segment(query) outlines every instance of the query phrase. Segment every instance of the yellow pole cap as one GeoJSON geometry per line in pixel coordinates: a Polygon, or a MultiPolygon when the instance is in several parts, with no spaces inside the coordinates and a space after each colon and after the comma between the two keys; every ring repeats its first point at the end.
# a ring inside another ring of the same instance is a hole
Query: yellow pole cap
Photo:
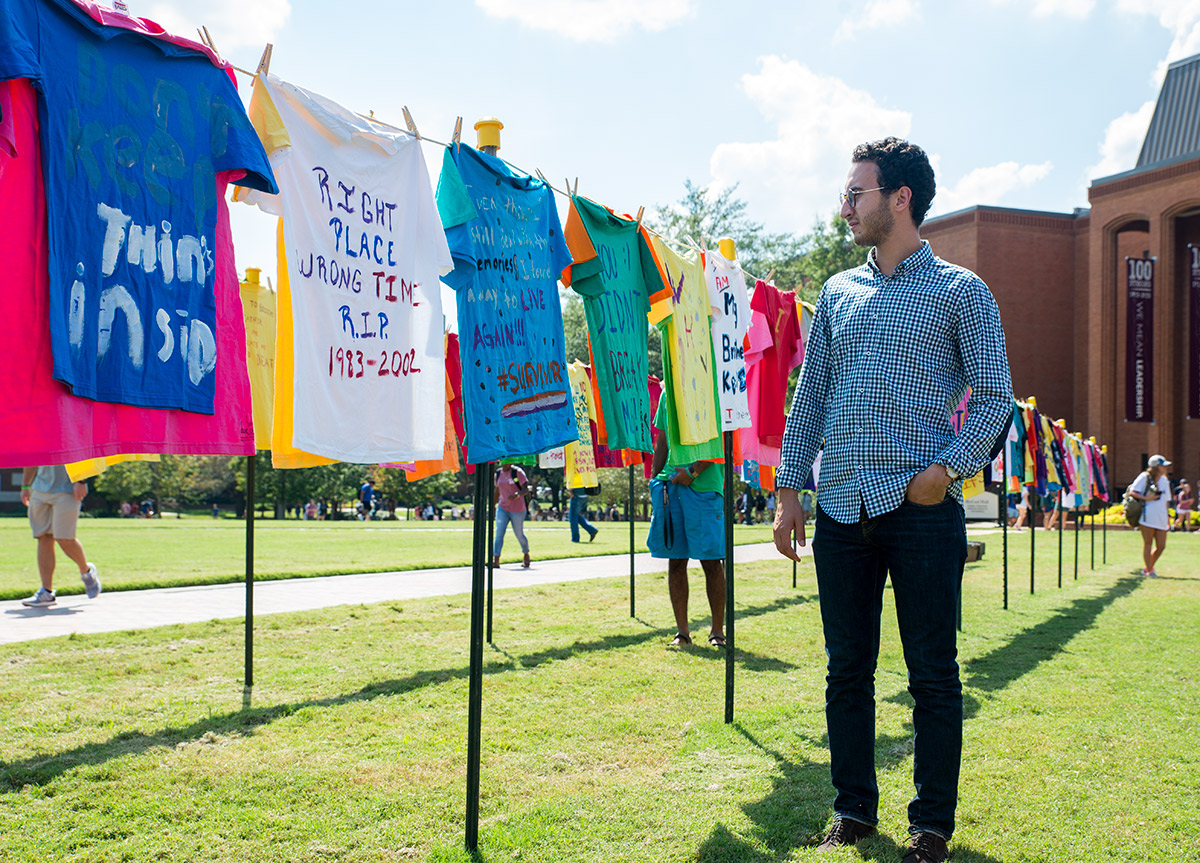
{"type": "Polygon", "coordinates": [[[734,260],[736,257],[735,243],[733,239],[728,237],[723,237],[718,240],[718,247],[721,254],[729,260],[734,260]]]}
{"type": "Polygon", "coordinates": [[[503,128],[503,123],[496,117],[487,117],[479,120],[473,125],[477,133],[477,145],[479,149],[490,147],[500,148],[500,132],[503,128]]]}
{"type": "Polygon", "coordinates": [[[1033,408],[1037,408],[1037,400],[1035,396],[1030,396],[1027,400],[1028,404],[1033,408]]]}
{"type": "Polygon", "coordinates": [[[260,284],[260,278],[261,268],[246,268],[246,282],[257,285],[260,284]]]}

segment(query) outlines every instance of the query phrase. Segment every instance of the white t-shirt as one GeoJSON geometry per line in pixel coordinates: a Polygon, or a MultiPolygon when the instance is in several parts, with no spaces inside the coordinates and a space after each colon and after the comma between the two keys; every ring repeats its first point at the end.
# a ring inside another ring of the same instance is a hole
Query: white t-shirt
{"type": "MultiPolygon", "coordinates": [[[[1159,495],[1158,499],[1144,501],[1143,512],[1139,522],[1139,526],[1145,526],[1160,530],[1168,530],[1169,526],[1168,501],[1170,500],[1170,489],[1169,482],[1165,476],[1160,476],[1156,485],[1159,495]]],[[[1130,487],[1135,492],[1146,495],[1149,478],[1147,472],[1142,472],[1130,487]]]]}
{"type": "Polygon", "coordinates": [[[749,328],[751,311],[744,275],[738,263],[727,259],[720,252],[705,251],[705,280],[712,312],[711,329],[714,348],[722,430],[727,431],[751,426],[746,385],[746,369],[743,346],[744,338],[749,328]]]}
{"type": "Polygon", "coordinates": [[[443,458],[445,424],[431,421],[429,406],[444,403],[445,383],[440,277],[453,267],[419,140],[359,117],[333,101],[268,75],[255,84],[264,87],[286,132],[286,140],[269,155],[281,195],[251,198],[263,209],[283,217],[294,332],[295,372],[293,446],[306,452],[353,463],[402,462],[443,458]]]}

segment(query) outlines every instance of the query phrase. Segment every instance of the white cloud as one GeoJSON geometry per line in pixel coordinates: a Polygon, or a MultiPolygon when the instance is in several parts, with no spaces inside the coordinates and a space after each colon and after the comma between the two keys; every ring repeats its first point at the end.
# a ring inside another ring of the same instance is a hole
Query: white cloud
{"type": "Polygon", "coordinates": [[[834,38],[835,42],[851,39],[864,30],[888,28],[917,17],[919,10],[916,0],[869,0],[861,10],[843,20],[835,31],[834,38]]]}
{"type": "Polygon", "coordinates": [[[1149,15],[1157,18],[1162,27],[1172,32],[1173,40],[1166,57],[1156,68],[1154,79],[1157,84],[1162,84],[1169,63],[1200,52],[1200,0],[1117,0],[1116,6],[1119,11],[1131,14],[1149,15]]]}
{"type": "Polygon", "coordinates": [[[1081,20],[1086,19],[1095,8],[1095,0],[992,0],[993,4],[1004,5],[1014,5],[1018,4],[1028,6],[1035,17],[1042,18],[1059,16],[1081,20]]]}
{"type": "Polygon", "coordinates": [[[816,74],[805,65],[775,56],[760,58],[760,71],[742,76],[742,88],[764,117],[777,125],[776,138],[767,141],[722,143],[714,151],[709,162],[714,184],[723,188],[739,183],[738,195],[751,204],[752,211],[773,230],[808,231],[817,217],[826,218],[839,208],[837,198],[849,169],[852,150],[857,144],[891,135],[906,137],[911,128],[912,114],[879,105],[868,92],[853,89],[838,78],[816,74]]]}
{"type": "Polygon", "coordinates": [[[130,3],[131,13],[154,20],[169,31],[188,38],[197,39],[197,27],[207,27],[218,50],[225,56],[230,52],[243,47],[261,47],[273,40],[291,15],[290,0],[209,0],[202,6],[191,0],[157,0],[143,6],[140,2],[130,3]]]}
{"type": "Polygon", "coordinates": [[[1045,178],[1051,171],[1053,166],[1049,161],[1038,165],[1021,165],[1014,161],[1008,161],[991,166],[974,169],[964,176],[952,187],[938,189],[930,212],[934,214],[945,213],[975,205],[997,205],[1010,192],[1030,186],[1045,178]]]}
{"type": "Polygon", "coordinates": [[[493,17],[512,19],[529,28],[544,30],[582,42],[610,42],[636,28],[657,33],[694,14],[694,0],[475,0],[477,7],[493,17]]]}
{"type": "Polygon", "coordinates": [[[1156,100],[1149,100],[1135,111],[1123,114],[1110,122],[1105,132],[1105,137],[1099,148],[1100,160],[1086,169],[1086,180],[1109,176],[1134,168],[1154,111],[1156,100]]]}

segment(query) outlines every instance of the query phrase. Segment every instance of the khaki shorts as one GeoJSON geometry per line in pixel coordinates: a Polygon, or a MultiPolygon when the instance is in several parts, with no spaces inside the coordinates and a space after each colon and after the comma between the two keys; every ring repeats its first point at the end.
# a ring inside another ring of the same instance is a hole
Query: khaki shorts
{"type": "Polygon", "coordinates": [[[76,526],[81,508],[81,502],[75,499],[74,493],[49,493],[31,490],[29,509],[29,519],[34,538],[50,534],[56,539],[74,539],[76,535],[76,526]]]}

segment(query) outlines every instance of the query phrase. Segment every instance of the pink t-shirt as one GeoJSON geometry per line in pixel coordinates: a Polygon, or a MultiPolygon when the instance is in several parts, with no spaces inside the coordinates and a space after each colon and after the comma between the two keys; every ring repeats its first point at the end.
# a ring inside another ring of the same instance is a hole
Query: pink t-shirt
{"type": "Polygon", "coordinates": [[[497,470],[495,484],[498,491],[497,506],[509,512],[524,512],[526,508],[525,500],[520,493],[528,486],[528,480],[522,469],[516,466],[510,466],[506,469],[502,468],[497,470]]]}
{"type": "Polygon", "coordinates": [[[77,396],[51,377],[52,359],[49,323],[48,250],[46,204],[42,170],[36,93],[29,80],[0,81],[0,113],[12,118],[10,140],[0,143],[0,212],[11,215],[0,236],[0,328],[0,368],[6,369],[0,388],[0,467],[67,463],[98,456],[131,453],[214,454],[248,455],[255,451],[243,320],[225,190],[241,172],[229,172],[217,175],[218,208],[215,256],[215,285],[218,354],[213,415],[94,402],[77,396]]]}

